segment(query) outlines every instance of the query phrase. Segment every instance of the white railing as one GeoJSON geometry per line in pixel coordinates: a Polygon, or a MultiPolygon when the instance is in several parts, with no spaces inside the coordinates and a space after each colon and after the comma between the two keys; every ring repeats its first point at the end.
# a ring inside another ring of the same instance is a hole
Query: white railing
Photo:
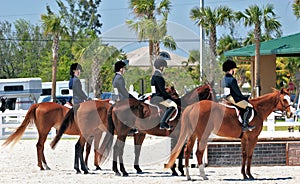
{"type": "MultiPolygon", "coordinates": [[[[0,139],[4,139],[6,138],[20,126],[23,121],[25,116],[27,112],[27,110],[7,110],[3,113],[0,113],[0,139]]],[[[27,126],[26,129],[22,138],[37,138],[38,136],[37,130],[34,124],[27,126]]],[[[48,137],[54,137],[55,135],[55,130],[53,127],[49,133],[48,137]]]]}

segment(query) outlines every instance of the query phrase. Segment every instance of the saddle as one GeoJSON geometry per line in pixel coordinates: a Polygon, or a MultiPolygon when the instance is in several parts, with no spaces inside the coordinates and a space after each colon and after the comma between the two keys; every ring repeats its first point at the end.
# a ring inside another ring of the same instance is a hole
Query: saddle
{"type": "MultiPolygon", "coordinates": [[[[239,122],[242,123],[243,121],[243,116],[245,112],[245,110],[231,103],[224,99],[218,104],[224,105],[225,107],[235,109],[239,122]]],[[[249,123],[253,120],[255,113],[254,107],[253,109],[252,107],[251,116],[249,119],[249,123]]]]}

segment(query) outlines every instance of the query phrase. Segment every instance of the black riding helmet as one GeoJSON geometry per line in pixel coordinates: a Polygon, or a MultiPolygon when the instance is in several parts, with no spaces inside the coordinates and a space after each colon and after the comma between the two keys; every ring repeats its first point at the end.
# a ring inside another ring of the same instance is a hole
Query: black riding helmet
{"type": "Polygon", "coordinates": [[[78,63],[73,63],[70,67],[70,75],[73,76],[74,76],[74,70],[81,70],[79,71],[83,72],[82,66],[78,63]]]}
{"type": "Polygon", "coordinates": [[[225,72],[229,71],[234,68],[237,68],[237,66],[235,62],[231,60],[230,61],[229,59],[225,61],[222,66],[223,71],[225,72]]]}
{"type": "Polygon", "coordinates": [[[128,60],[119,60],[121,61],[117,61],[114,66],[114,68],[115,72],[119,72],[121,68],[125,67],[129,62],[128,60]]]}
{"type": "Polygon", "coordinates": [[[158,69],[161,67],[163,67],[167,68],[168,67],[167,64],[166,60],[159,58],[155,60],[154,65],[155,68],[158,69]]]}

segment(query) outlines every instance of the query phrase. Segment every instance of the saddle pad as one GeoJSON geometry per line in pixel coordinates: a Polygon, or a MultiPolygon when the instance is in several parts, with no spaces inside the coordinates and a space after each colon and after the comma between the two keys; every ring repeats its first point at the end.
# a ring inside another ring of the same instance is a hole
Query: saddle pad
{"type": "MultiPolygon", "coordinates": [[[[240,116],[240,112],[238,108],[237,107],[233,105],[229,105],[224,103],[218,103],[220,104],[226,106],[224,107],[235,109],[236,113],[238,117],[239,122],[242,123],[243,121],[242,117],[240,116]]],[[[251,116],[249,119],[249,123],[253,120],[254,116],[254,110],[252,107],[251,116]]]]}

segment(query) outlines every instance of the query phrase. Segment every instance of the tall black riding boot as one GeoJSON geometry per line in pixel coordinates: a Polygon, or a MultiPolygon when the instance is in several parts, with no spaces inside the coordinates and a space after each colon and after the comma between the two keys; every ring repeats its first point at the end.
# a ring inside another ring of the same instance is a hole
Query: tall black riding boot
{"type": "Polygon", "coordinates": [[[172,115],[175,111],[176,110],[175,107],[169,107],[165,112],[160,122],[160,129],[165,129],[169,130],[173,128],[172,126],[171,126],[167,123],[169,119],[170,119],[172,115]]]}
{"type": "Polygon", "coordinates": [[[249,126],[249,118],[251,117],[252,107],[246,107],[246,111],[243,116],[243,120],[242,129],[243,132],[250,131],[251,131],[256,127],[254,126],[249,126]]]}

